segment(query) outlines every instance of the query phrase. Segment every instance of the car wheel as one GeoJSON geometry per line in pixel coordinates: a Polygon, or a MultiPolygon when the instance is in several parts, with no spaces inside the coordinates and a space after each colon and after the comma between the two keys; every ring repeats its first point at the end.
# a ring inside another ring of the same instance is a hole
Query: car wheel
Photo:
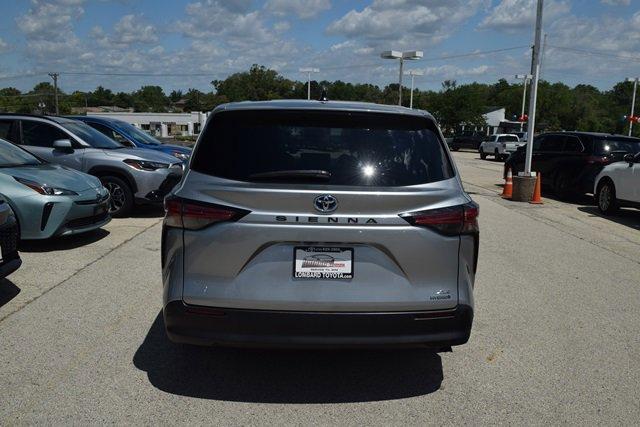
{"type": "Polygon", "coordinates": [[[102,176],[100,179],[105,188],[110,192],[109,212],[112,217],[124,217],[128,215],[133,207],[134,201],[133,193],[130,187],[126,182],[119,178],[114,176],[102,176]]]}
{"type": "Polygon", "coordinates": [[[612,214],[616,212],[618,208],[618,204],[616,198],[615,188],[614,183],[607,179],[599,184],[598,189],[596,195],[596,202],[599,210],[604,214],[608,215],[612,214]]]}
{"type": "Polygon", "coordinates": [[[482,147],[480,147],[479,150],[480,157],[482,160],[486,159],[487,155],[484,151],[482,147]]]}
{"type": "Polygon", "coordinates": [[[498,149],[496,148],[494,151],[494,156],[496,160],[501,160],[501,156],[498,149]]]}
{"type": "Polygon", "coordinates": [[[451,150],[455,152],[459,151],[460,148],[457,146],[453,146],[452,145],[451,150]]]}
{"type": "Polygon", "coordinates": [[[561,173],[556,176],[554,183],[554,187],[553,185],[554,192],[559,199],[564,200],[568,200],[572,196],[571,189],[571,180],[569,175],[565,173],[561,173]]]}

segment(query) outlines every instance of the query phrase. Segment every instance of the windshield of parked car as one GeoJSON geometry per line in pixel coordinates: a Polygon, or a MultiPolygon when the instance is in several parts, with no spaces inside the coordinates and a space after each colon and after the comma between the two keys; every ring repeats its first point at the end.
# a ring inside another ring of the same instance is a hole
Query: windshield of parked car
{"type": "Polygon", "coordinates": [[[118,128],[127,133],[138,143],[150,145],[160,145],[161,143],[151,135],[126,122],[118,122],[116,125],[118,128]]]}
{"type": "Polygon", "coordinates": [[[107,149],[115,149],[124,148],[124,146],[84,123],[79,121],[72,121],[70,120],[61,122],[60,125],[74,134],[90,145],[94,148],[107,149]]]}
{"type": "Polygon", "coordinates": [[[5,140],[0,139],[0,167],[4,168],[9,167],[31,166],[43,164],[39,159],[38,159],[26,151],[5,140]]]}
{"type": "Polygon", "coordinates": [[[233,180],[287,183],[298,183],[304,180],[313,180],[328,185],[371,186],[409,186],[444,180],[455,175],[433,122],[425,117],[391,114],[303,111],[234,111],[218,113],[204,132],[193,157],[192,170],[233,180]]]}
{"type": "Polygon", "coordinates": [[[594,150],[596,155],[605,155],[616,152],[625,152],[634,154],[640,152],[640,138],[608,138],[604,139],[596,139],[594,150]]]}

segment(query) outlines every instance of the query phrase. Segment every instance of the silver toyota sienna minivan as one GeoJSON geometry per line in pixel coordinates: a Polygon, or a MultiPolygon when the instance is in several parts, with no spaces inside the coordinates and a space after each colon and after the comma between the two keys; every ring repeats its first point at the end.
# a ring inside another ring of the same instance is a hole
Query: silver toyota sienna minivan
{"type": "Polygon", "coordinates": [[[424,111],[377,104],[323,101],[269,101],[233,103],[216,107],[199,137],[184,179],[165,200],[166,214],[162,233],[163,309],[166,332],[173,342],[209,345],[299,347],[419,346],[443,348],[468,342],[473,318],[473,288],[478,256],[478,207],[466,193],[434,118],[424,111]]]}

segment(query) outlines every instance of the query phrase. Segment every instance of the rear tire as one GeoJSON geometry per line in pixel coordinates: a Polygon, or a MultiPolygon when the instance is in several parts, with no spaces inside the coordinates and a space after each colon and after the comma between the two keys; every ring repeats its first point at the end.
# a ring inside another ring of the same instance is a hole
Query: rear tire
{"type": "Polygon", "coordinates": [[[480,158],[483,160],[485,160],[487,156],[487,155],[483,150],[481,146],[479,149],[480,158]]]}
{"type": "Polygon", "coordinates": [[[599,184],[596,194],[596,201],[598,208],[603,214],[608,215],[612,215],[617,211],[619,206],[616,197],[615,186],[611,180],[607,179],[599,184]]]}
{"type": "Polygon", "coordinates": [[[105,188],[109,191],[110,195],[109,212],[112,217],[119,218],[128,216],[134,205],[134,198],[133,193],[129,185],[119,177],[111,176],[101,176],[100,180],[105,188]]]}

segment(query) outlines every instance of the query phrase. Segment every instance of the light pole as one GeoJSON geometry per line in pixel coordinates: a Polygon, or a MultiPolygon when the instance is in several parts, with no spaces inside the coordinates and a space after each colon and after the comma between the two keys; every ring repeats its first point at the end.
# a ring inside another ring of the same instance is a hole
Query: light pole
{"type": "Polygon", "coordinates": [[[381,53],[381,58],[386,59],[399,59],[399,90],[398,105],[402,106],[402,88],[403,68],[403,64],[404,60],[415,60],[420,59],[424,56],[422,51],[392,51],[385,51],[381,53]]]}
{"type": "Polygon", "coordinates": [[[307,73],[308,79],[308,98],[306,99],[310,100],[311,98],[311,74],[314,73],[319,73],[320,70],[317,68],[301,68],[300,67],[299,72],[303,73],[307,73]]]}
{"type": "Polygon", "coordinates": [[[629,123],[629,127],[628,136],[632,136],[633,119],[635,111],[635,104],[637,88],[640,77],[635,77],[637,78],[627,78],[626,81],[628,82],[632,82],[634,83],[633,90],[632,101],[630,117],[629,123]]]}
{"type": "Polygon", "coordinates": [[[533,149],[533,141],[535,128],[537,93],[540,69],[540,53],[542,34],[542,19],[544,7],[544,0],[537,0],[536,22],[535,33],[535,43],[533,49],[533,59],[532,63],[533,73],[533,78],[530,91],[530,97],[529,112],[526,153],[524,175],[530,177],[531,175],[531,169],[533,149]]]}
{"type": "Polygon", "coordinates": [[[411,83],[410,100],[410,104],[409,108],[413,109],[413,101],[414,81],[414,77],[417,76],[423,76],[424,72],[420,70],[409,70],[404,74],[412,76],[411,77],[411,83]]]}
{"type": "Polygon", "coordinates": [[[521,112],[520,121],[520,130],[522,133],[523,129],[524,119],[525,108],[526,92],[527,86],[532,77],[532,75],[528,74],[517,74],[514,78],[523,80],[523,92],[521,112]]]}

